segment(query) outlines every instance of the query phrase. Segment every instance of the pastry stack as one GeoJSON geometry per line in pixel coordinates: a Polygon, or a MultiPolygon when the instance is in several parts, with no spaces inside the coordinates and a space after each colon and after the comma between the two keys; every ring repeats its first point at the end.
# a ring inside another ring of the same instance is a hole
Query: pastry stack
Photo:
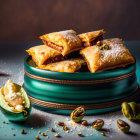
{"type": "Polygon", "coordinates": [[[45,45],[41,45],[33,47],[26,51],[32,56],[32,60],[36,63],[37,67],[37,68],[47,70],[61,72],[88,72],[86,71],[95,72],[100,72],[106,70],[113,69],[119,67],[124,67],[130,64],[136,63],[135,62],[135,60],[129,51],[124,45],[124,43],[121,39],[117,38],[109,39],[104,39],[104,30],[101,30],[84,33],[77,35],[77,33],[73,30],[68,30],[64,31],[56,32],[46,34],[40,37],[45,45]]]}

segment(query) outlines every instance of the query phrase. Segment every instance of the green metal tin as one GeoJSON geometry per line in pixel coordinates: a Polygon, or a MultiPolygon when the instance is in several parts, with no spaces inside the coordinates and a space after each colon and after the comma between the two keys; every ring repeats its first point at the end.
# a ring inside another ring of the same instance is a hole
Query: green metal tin
{"type": "MultiPolygon", "coordinates": [[[[30,96],[36,99],[37,99],[38,104],[34,103],[36,107],[47,111],[48,112],[60,114],[69,114],[73,110],[71,109],[64,109],[63,104],[64,106],[71,105],[88,105],[89,109],[87,109],[87,115],[93,114],[97,114],[106,112],[110,112],[120,108],[121,100],[133,95],[134,94],[138,91],[138,86],[135,72],[136,66],[135,64],[128,66],[124,68],[119,68],[102,72],[93,73],[87,72],[80,72],[72,73],[56,72],[38,69],[30,65],[29,66],[29,61],[31,61],[31,57],[27,56],[24,61],[25,74],[24,77],[24,87],[26,91],[29,95],[30,96]],[[39,104],[40,101],[44,101],[48,103],[54,103],[58,104],[58,107],[54,108],[53,107],[49,107],[39,104]],[[101,103],[107,103],[112,105],[110,106],[100,106],[101,103]],[[50,80],[52,81],[44,81],[44,79],[50,80]],[[92,107],[93,105],[93,110],[91,106],[90,108],[90,103],[92,107]],[[79,81],[79,84],[75,83],[79,81]],[[58,83],[55,82],[57,79],[58,83]],[[115,103],[117,100],[118,104],[115,103]],[[98,106],[96,109],[96,105],[98,106]],[[38,79],[35,78],[37,77],[38,79]],[[86,84],[89,83],[91,84],[86,84]],[[120,99],[120,104],[119,102],[120,99]],[[95,103],[95,108],[94,106],[95,103]]],[[[129,99],[130,100],[139,100],[139,98],[138,97],[134,97],[129,99]]]]}

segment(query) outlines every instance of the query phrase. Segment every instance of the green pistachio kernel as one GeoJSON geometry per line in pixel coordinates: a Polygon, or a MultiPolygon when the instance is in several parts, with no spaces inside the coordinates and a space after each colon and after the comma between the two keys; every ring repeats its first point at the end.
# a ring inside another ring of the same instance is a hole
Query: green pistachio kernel
{"type": "Polygon", "coordinates": [[[108,45],[106,44],[104,44],[100,46],[97,45],[99,49],[104,51],[105,50],[109,50],[110,49],[108,45]]]}
{"type": "Polygon", "coordinates": [[[73,121],[76,122],[80,122],[83,118],[85,115],[85,109],[83,107],[79,107],[77,108],[72,112],[70,116],[73,121]]]}
{"type": "Polygon", "coordinates": [[[122,104],[122,112],[125,117],[130,120],[135,120],[140,119],[140,106],[134,102],[130,102],[130,103],[125,102],[123,103],[122,104]]]}
{"type": "Polygon", "coordinates": [[[103,50],[109,50],[109,46],[106,44],[103,45],[103,50]]]}
{"type": "Polygon", "coordinates": [[[140,106],[134,102],[129,102],[131,103],[128,103],[131,108],[133,113],[133,117],[132,120],[135,120],[140,119],[140,106]]]}
{"type": "Polygon", "coordinates": [[[122,120],[118,120],[117,123],[118,127],[122,132],[127,133],[129,132],[130,128],[129,124],[122,120]]]}
{"type": "Polygon", "coordinates": [[[68,130],[68,127],[67,126],[63,126],[63,130],[66,131],[68,130]]]}
{"type": "Polygon", "coordinates": [[[101,130],[104,124],[104,121],[101,119],[99,119],[95,121],[92,123],[92,128],[96,129],[97,130],[101,130]]]}
{"type": "Polygon", "coordinates": [[[82,125],[87,126],[88,124],[89,123],[85,120],[81,122],[82,125]]]}
{"type": "Polygon", "coordinates": [[[56,123],[60,126],[64,126],[64,122],[57,121],[59,122],[56,123]]]}
{"type": "Polygon", "coordinates": [[[122,105],[122,112],[125,117],[130,120],[134,117],[133,116],[132,110],[130,106],[127,102],[123,102],[122,105]]]}
{"type": "Polygon", "coordinates": [[[103,45],[102,44],[102,42],[101,41],[97,41],[96,45],[99,46],[103,45]]]}

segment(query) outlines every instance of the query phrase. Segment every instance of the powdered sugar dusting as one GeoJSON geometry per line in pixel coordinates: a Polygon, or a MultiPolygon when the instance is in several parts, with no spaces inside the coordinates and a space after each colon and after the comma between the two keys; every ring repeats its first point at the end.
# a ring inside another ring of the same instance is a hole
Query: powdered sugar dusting
{"type": "Polygon", "coordinates": [[[78,38],[73,30],[64,30],[66,31],[62,31],[58,32],[62,35],[63,35],[64,38],[68,40],[75,41],[79,40],[78,39],[78,38]]]}
{"type": "Polygon", "coordinates": [[[112,43],[108,46],[110,46],[110,49],[108,50],[102,51],[102,55],[103,54],[100,59],[100,62],[104,63],[108,61],[109,63],[111,59],[112,62],[116,62],[117,59],[119,59],[119,60],[124,58],[124,57],[127,55],[125,54],[130,52],[122,45],[124,44],[112,44],[112,43]]]}

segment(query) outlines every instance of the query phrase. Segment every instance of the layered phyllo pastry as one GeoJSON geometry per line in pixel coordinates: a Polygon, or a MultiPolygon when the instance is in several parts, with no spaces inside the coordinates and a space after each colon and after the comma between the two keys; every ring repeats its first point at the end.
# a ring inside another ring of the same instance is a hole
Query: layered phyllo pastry
{"type": "Polygon", "coordinates": [[[95,45],[97,41],[99,41],[103,40],[103,36],[105,32],[103,31],[105,30],[97,30],[99,31],[94,31],[80,34],[77,36],[80,38],[82,42],[83,47],[86,47],[95,45]]]}
{"type": "Polygon", "coordinates": [[[40,37],[46,46],[48,46],[58,51],[64,56],[70,53],[81,49],[82,48],[82,44],[80,39],[77,36],[75,31],[73,30],[67,30],[65,31],[55,32],[44,35],[40,37]]]}
{"type": "Polygon", "coordinates": [[[59,61],[64,59],[64,58],[61,53],[56,50],[55,50],[51,48],[46,45],[41,45],[33,47],[28,50],[25,50],[32,56],[32,60],[39,66],[44,64],[45,65],[50,63],[59,61]]]}
{"type": "Polygon", "coordinates": [[[114,39],[108,39],[101,41],[97,42],[97,45],[96,45],[89,47],[85,48],[82,50],[80,52],[85,59],[87,63],[88,67],[91,72],[98,72],[106,70],[113,69],[119,67],[125,67],[127,65],[135,63],[135,60],[129,51],[124,45],[122,40],[118,38],[114,39]]]}
{"type": "Polygon", "coordinates": [[[78,72],[83,70],[81,69],[86,69],[83,67],[87,67],[87,65],[84,59],[82,58],[71,58],[73,59],[64,60],[59,62],[51,63],[47,65],[42,65],[37,68],[53,71],[62,72],[78,72]]]}
{"type": "Polygon", "coordinates": [[[88,72],[86,71],[95,72],[100,72],[106,70],[113,69],[119,67],[124,67],[127,65],[135,63],[135,60],[129,51],[124,45],[124,42],[119,38],[107,39],[103,40],[104,36],[104,30],[101,30],[84,33],[77,35],[77,33],[73,30],[67,30],[65,31],[55,32],[44,35],[40,37],[44,43],[46,45],[41,45],[33,47],[26,51],[32,56],[32,60],[31,60],[27,63],[31,65],[31,66],[47,70],[61,72],[88,72]],[[82,56],[84,58],[81,58],[81,54],[82,56]]]}

